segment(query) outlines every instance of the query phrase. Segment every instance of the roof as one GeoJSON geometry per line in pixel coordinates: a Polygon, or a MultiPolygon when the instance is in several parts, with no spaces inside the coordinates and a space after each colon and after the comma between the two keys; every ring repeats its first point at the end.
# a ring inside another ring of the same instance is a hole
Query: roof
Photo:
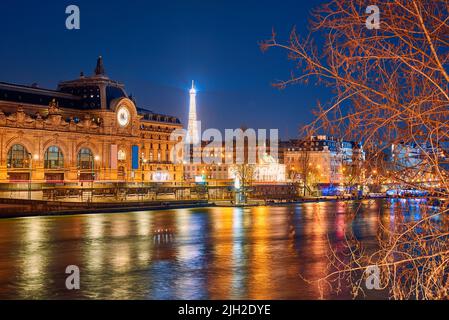
{"type": "MultiPolygon", "coordinates": [[[[28,86],[3,82],[0,82],[0,101],[4,101],[13,102],[21,104],[30,104],[47,107],[54,98],[61,108],[65,108],[83,110],[93,110],[102,108],[102,101],[106,102],[103,107],[109,109],[111,102],[116,99],[124,97],[129,98],[124,89],[124,85],[116,81],[109,79],[106,75],[102,57],[98,57],[97,64],[93,76],[84,76],[83,72],[78,79],[60,82],[58,86],[57,90],[45,89],[34,86],[28,86]],[[106,95],[105,100],[102,100],[102,92],[101,87],[106,87],[106,95]]],[[[159,121],[173,123],[180,123],[179,119],[173,116],[155,113],[145,108],[137,107],[137,112],[144,116],[143,120],[152,121],[159,121]]]]}
{"type": "Polygon", "coordinates": [[[63,106],[69,108],[80,108],[82,99],[80,97],[70,94],[52,90],[39,88],[32,86],[27,86],[8,83],[0,82],[0,100],[19,103],[24,103],[44,106],[48,106],[51,101],[55,99],[63,106]]]}
{"type": "Polygon", "coordinates": [[[39,94],[50,94],[76,98],[76,96],[69,94],[63,93],[57,90],[53,90],[49,89],[41,88],[37,86],[29,86],[23,85],[4,82],[0,82],[0,88],[3,89],[8,89],[25,92],[39,94]]]}

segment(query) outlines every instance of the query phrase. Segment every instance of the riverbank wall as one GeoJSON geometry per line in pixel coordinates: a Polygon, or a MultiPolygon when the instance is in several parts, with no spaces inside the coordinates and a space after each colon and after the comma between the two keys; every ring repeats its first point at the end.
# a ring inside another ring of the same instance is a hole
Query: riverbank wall
{"type": "Polygon", "coordinates": [[[274,206],[290,204],[295,204],[315,202],[363,200],[355,198],[325,197],[308,197],[299,199],[280,201],[275,201],[251,200],[246,204],[237,205],[231,201],[227,200],[223,201],[207,200],[172,200],[166,201],[162,200],[152,201],[134,201],[112,202],[79,202],[57,201],[35,200],[0,198],[0,219],[5,218],[12,218],[38,216],[73,215],[80,214],[115,213],[135,211],[167,210],[172,209],[193,208],[210,207],[214,206],[219,207],[241,207],[264,206],[274,206]]]}
{"type": "Polygon", "coordinates": [[[174,209],[186,208],[203,207],[213,206],[214,205],[206,200],[159,201],[144,201],[100,203],[65,202],[59,201],[30,200],[16,199],[0,199],[0,219],[7,218],[38,216],[67,215],[105,213],[113,213],[135,211],[174,209]]]}

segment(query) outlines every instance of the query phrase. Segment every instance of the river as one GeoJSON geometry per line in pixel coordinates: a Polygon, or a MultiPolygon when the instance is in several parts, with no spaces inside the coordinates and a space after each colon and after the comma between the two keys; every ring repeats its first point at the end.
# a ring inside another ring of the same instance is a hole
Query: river
{"type": "MultiPolygon", "coordinates": [[[[338,246],[344,243],[345,230],[351,230],[364,245],[374,246],[379,221],[378,216],[388,223],[394,223],[393,207],[400,203],[390,200],[309,203],[279,206],[241,208],[203,208],[69,216],[21,218],[0,220],[0,299],[315,299],[320,296],[316,285],[306,283],[300,275],[308,279],[316,279],[326,275],[330,240],[331,246],[338,246]],[[65,289],[66,269],[70,265],[79,266],[81,289],[72,291],[65,289]],[[350,219],[348,212],[353,212],[359,209],[355,220],[350,219]]],[[[350,298],[347,289],[338,295],[332,289],[324,292],[324,299],[350,298]]],[[[407,210],[412,218],[420,212],[416,210],[407,210]]]]}

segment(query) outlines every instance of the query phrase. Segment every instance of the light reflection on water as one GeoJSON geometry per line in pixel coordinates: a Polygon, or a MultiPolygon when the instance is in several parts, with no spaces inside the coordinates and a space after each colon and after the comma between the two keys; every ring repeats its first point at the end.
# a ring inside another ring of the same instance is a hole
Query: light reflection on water
{"type": "MultiPolygon", "coordinates": [[[[379,216],[384,225],[394,227],[394,213],[390,207],[403,204],[377,200],[358,202],[327,202],[269,207],[239,208],[203,208],[117,214],[84,215],[60,217],[43,217],[0,220],[0,298],[5,299],[84,299],[88,298],[109,299],[315,299],[320,296],[316,286],[307,284],[300,278],[299,274],[309,279],[316,279],[325,275],[328,262],[326,256],[329,252],[328,240],[334,246],[342,246],[346,232],[350,231],[364,243],[373,244],[378,230],[379,216]],[[81,271],[81,291],[69,291],[65,289],[65,268],[69,265],[78,265],[81,271]],[[353,223],[348,213],[360,210],[353,223]]],[[[338,296],[328,290],[324,298],[349,298],[348,291],[338,296]]],[[[409,219],[416,219],[419,215],[419,206],[411,206],[409,219]]]]}

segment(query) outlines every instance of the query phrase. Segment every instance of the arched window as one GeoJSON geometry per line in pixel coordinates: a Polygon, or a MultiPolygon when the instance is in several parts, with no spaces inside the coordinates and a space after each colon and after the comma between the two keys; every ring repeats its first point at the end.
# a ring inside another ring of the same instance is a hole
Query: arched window
{"type": "Polygon", "coordinates": [[[59,169],[64,167],[64,159],[63,154],[60,149],[59,147],[55,146],[50,146],[45,153],[44,158],[44,168],[47,169],[59,169]]]}
{"type": "Polygon", "coordinates": [[[126,154],[123,150],[119,150],[118,153],[118,160],[121,161],[125,161],[126,159],[126,154]]]}
{"type": "Polygon", "coordinates": [[[77,163],[78,169],[85,170],[94,168],[94,158],[93,154],[91,150],[87,148],[83,148],[78,152],[77,163]]]}
{"type": "Polygon", "coordinates": [[[23,146],[19,144],[14,144],[9,150],[7,156],[7,167],[12,169],[17,168],[29,168],[31,163],[30,159],[30,155],[26,148],[23,146]]]}

